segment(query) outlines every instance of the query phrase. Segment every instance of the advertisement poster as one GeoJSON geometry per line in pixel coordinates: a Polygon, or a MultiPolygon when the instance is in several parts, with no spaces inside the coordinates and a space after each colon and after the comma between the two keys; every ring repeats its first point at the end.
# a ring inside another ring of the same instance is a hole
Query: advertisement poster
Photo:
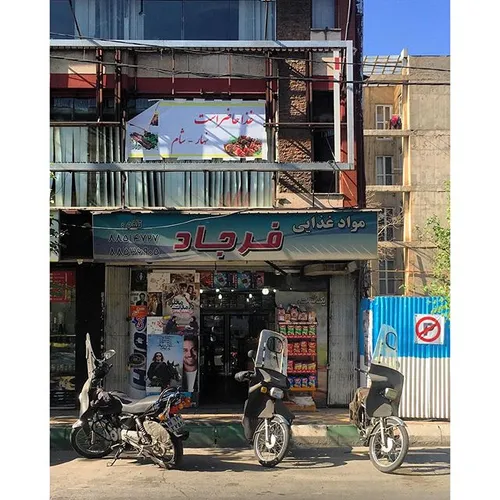
{"type": "Polygon", "coordinates": [[[127,139],[126,144],[128,158],[138,158],[157,162],[165,158],[202,159],[223,158],[223,159],[244,158],[258,159],[267,158],[267,135],[265,125],[265,101],[246,101],[242,100],[220,101],[199,101],[159,100],[150,107],[127,122],[126,133],[127,139]]]}
{"type": "Polygon", "coordinates": [[[186,333],[198,333],[199,329],[200,299],[200,283],[195,281],[197,277],[199,282],[199,274],[186,272],[188,273],[171,273],[170,277],[171,281],[166,287],[166,289],[163,293],[163,313],[167,321],[165,325],[166,333],[180,332],[187,331],[186,333]]]}
{"type": "Polygon", "coordinates": [[[133,306],[148,306],[147,297],[147,292],[143,291],[131,291],[130,294],[130,305],[133,306]]]}
{"type": "MultiPolygon", "coordinates": [[[[131,319],[129,324],[130,342],[130,353],[142,355],[145,358],[147,354],[147,307],[131,305],[131,319]]],[[[130,397],[137,399],[145,397],[146,381],[146,368],[145,364],[141,364],[130,369],[129,380],[129,389],[128,393],[130,397]]]]}
{"type": "Polygon", "coordinates": [[[163,316],[162,292],[148,292],[147,296],[148,306],[148,316],[163,316]]]}
{"type": "Polygon", "coordinates": [[[54,271],[50,273],[50,302],[68,303],[72,301],[72,297],[75,290],[76,283],[75,278],[75,271],[54,271]]]}
{"type": "MultiPolygon", "coordinates": [[[[148,316],[147,321],[147,329],[148,335],[157,334],[169,333],[165,331],[164,327],[166,322],[165,321],[162,317],[156,317],[148,316]]],[[[175,333],[176,332],[172,332],[170,333],[175,333]]]]}
{"type": "Polygon", "coordinates": [[[147,288],[148,292],[163,292],[166,288],[166,287],[170,282],[170,274],[167,272],[150,272],[147,277],[147,288]]]}
{"type": "Polygon", "coordinates": [[[147,277],[147,270],[143,269],[138,270],[131,270],[131,284],[130,289],[140,291],[147,291],[147,284],[148,286],[147,277]]]}
{"type": "Polygon", "coordinates": [[[148,335],[147,344],[147,370],[146,375],[147,379],[146,392],[147,395],[159,394],[164,387],[176,387],[182,384],[183,352],[183,336],[177,335],[154,334],[148,335]]]}
{"type": "MultiPolygon", "coordinates": [[[[219,260],[230,261],[351,260],[355,254],[357,260],[377,259],[377,213],[373,211],[332,211],[323,213],[288,213],[232,214],[224,217],[208,216],[201,223],[188,214],[93,214],[94,238],[94,258],[109,261],[182,261],[213,262],[219,260]]],[[[214,283],[216,287],[226,287],[228,280],[224,273],[214,273],[214,283]]],[[[160,291],[149,287],[147,291],[160,291]]],[[[176,278],[169,283],[178,283],[176,278]]]]}

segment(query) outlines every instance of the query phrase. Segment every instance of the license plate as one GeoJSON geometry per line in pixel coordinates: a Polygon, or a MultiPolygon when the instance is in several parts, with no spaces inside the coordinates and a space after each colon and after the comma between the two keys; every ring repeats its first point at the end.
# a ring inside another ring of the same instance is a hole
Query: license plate
{"type": "Polygon", "coordinates": [[[165,422],[168,429],[172,431],[178,431],[184,426],[184,422],[181,416],[176,415],[168,418],[165,422]]]}

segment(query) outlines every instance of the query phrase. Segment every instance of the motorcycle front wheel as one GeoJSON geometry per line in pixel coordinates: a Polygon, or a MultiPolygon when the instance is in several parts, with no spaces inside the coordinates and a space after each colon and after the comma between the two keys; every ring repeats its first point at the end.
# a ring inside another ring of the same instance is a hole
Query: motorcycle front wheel
{"type": "Polygon", "coordinates": [[[386,446],[384,449],[380,432],[380,424],[377,425],[369,439],[368,448],[369,446],[369,457],[374,466],[380,471],[384,473],[390,473],[401,466],[407,454],[409,446],[409,436],[405,425],[401,425],[398,420],[389,417],[385,419],[386,446]]]}
{"type": "Polygon", "coordinates": [[[253,445],[255,454],[259,462],[262,466],[271,468],[275,466],[283,460],[288,450],[290,439],[290,429],[288,425],[279,418],[274,417],[268,420],[268,440],[266,443],[266,438],[265,419],[261,422],[255,432],[253,445]]]}
{"type": "Polygon", "coordinates": [[[70,435],[70,440],[72,448],[81,456],[90,459],[101,458],[107,455],[111,452],[111,442],[100,436],[95,432],[92,431],[87,437],[87,435],[82,427],[73,428],[70,435]]]}

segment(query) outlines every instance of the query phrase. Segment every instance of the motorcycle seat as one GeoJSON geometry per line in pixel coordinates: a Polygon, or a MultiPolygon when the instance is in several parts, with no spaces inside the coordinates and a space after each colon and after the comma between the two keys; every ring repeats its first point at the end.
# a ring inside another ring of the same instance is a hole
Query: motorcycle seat
{"type": "Polygon", "coordinates": [[[122,407],[122,412],[134,414],[139,414],[143,413],[150,408],[150,407],[154,402],[155,401],[139,400],[133,403],[129,404],[123,404],[122,407]]]}
{"type": "Polygon", "coordinates": [[[140,401],[140,399],[136,399],[130,398],[127,394],[117,391],[109,391],[110,394],[120,400],[122,404],[133,404],[139,401],[140,401]]]}

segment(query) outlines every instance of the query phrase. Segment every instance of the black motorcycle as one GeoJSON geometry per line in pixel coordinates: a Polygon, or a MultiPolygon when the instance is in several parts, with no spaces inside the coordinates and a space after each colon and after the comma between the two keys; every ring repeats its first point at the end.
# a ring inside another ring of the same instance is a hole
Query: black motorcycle
{"type": "Polygon", "coordinates": [[[399,406],[404,384],[404,375],[399,371],[398,350],[398,339],[396,331],[388,325],[382,325],[374,352],[373,358],[368,371],[356,368],[356,370],[367,375],[371,382],[370,386],[358,388],[349,406],[350,420],[357,428],[363,441],[364,446],[368,446],[370,459],[375,467],[380,471],[386,473],[392,472],[401,466],[407,454],[409,446],[409,438],[406,424],[398,416],[399,406]]]}
{"type": "Polygon", "coordinates": [[[115,354],[114,350],[105,351],[103,359],[97,359],[92,350],[89,334],[86,341],[88,368],[88,378],[80,394],[80,416],[78,421],[73,424],[70,439],[73,449],[80,455],[86,458],[102,458],[116,448],[115,462],[125,450],[136,450],[140,456],[148,457],[162,467],[179,466],[183,456],[183,442],[190,434],[184,429],[183,419],[178,413],[185,403],[179,388],[167,388],[158,396],[151,396],[138,400],[132,400],[122,393],[115,391],[106,392],[102,388],[102,383],[112,366],[107,361],[115,354]]]}
{"type": "Polygon", "coordinates": [[[290,444],[292,422],[295,417],[282,401],[289,386],[287,375],[287,338],[277,333],[267,330],[263,330],[260,335],[257,353],[249,351],[248,356],[254,360],[254,370],[238,372],[235,376],[237,382],[249,381],[249,387],[248,397],[244,406],[242,423],[245,436],[253,447],[257,458],[260,464],[265,467],[273,467],[280,463],[286,455],[290,444]]]}

